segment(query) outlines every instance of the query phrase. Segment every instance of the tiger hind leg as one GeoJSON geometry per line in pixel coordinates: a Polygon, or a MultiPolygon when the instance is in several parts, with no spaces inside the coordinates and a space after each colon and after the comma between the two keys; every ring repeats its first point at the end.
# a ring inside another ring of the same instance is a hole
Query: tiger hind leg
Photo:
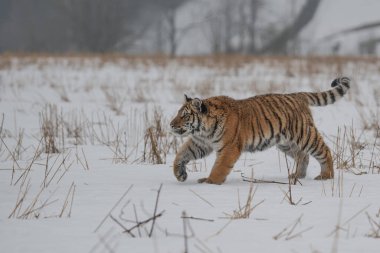
{"type": "Polygon", "coordinates": [[[302,151],[313,156],[319,163],[321,167],[321,174],[314,178],[316,180],[321,180],[330,179],[334,177],[333,163],[330,149],[325,143],[322,137],[314,126],[307,128],[308,135],[307,133],[308,138],[305,138],[302,145],[298,145],[302,151]]]}
{"type": "Polygon", "coordinates": [[[309,162],[309,155],[306,153],[300,150],[300,148],[294,143],[288,142],[290,143],[282,144],[278,144],[277,147],[280,151],[284,152],[287,155],[293,158],[296,164],[296,171],[288,176],[290,177],[288,178],[303,178],[306,176],[306,172],[309,162]]]}

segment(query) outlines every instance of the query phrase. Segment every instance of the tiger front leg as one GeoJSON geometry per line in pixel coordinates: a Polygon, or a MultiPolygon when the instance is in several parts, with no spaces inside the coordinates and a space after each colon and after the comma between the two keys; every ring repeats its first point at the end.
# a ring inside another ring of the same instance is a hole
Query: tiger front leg
{"type": "Polygon", "coordinates": [[[206,145],[194,142],[194,140],[193,139],[189,139],[180,149],[177,154],[175,160],[174,159],[173,170],[174,174],[178,181],[182,182],[186,180],[187,178],[186,166],[190,161],[198,159],[206,156],[212,152],[212,148],[206,145]]]}
{"type": "Polygon", "coordinates": [[[232,147],[233,148],[226,147],[220,152],[218,152],[216,160],[209,177],[205,178],[198,179],[198,183],[221,184],[225,181],[227,176],[240,156],[241,152],[238,148],[232,147]]]}

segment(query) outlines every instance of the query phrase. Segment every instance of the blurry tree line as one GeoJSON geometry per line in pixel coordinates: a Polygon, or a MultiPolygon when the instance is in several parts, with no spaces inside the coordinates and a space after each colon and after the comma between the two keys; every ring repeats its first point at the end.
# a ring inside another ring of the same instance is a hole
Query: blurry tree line
{"type": "MultiPolygon", "coordinates": [[[[139,53],[144,44],[150,53],[165,53],[173,56],[177,54],[179,45],[183,42],[183,38],[193,29],[201,29],[206,37],[210,53],[278,54],[284,54],[293,53],[297,50],[298,34],[312,19],[317,10],[321,0],[304,0],[298,9],[295,5],[291,17],[280,25],[271,23],[262,25],[262,16],[261,12],[266,4],[264,0],[219,0],[217,8],[210,8],[202,18],[179,25],[180,16],[179,11],[186,4],[196,4],[201,7],[208,0],[0,0],[0,51],[55,52],[118,52],[139,53]]],[[[294,4],[296,0],[289,0],[289,4],[294,4]]]]}

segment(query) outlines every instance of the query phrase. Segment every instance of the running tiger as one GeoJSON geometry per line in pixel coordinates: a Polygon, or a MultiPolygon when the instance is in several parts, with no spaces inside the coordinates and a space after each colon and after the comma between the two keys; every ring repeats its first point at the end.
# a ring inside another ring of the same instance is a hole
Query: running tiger
{"type": "Polygon", "coordinates": [[[323,106],[334,103],[345,94],[350,87],[350,78],[342,77],[334,80],[331,84],[332,89],[324,92],[303,92],[287,94],[266,94],[239,100],[224,96],[211,97],[206,99],[190,98],[185,95],[185,103],[179,110],[177,114],[170,124],[172,132],[179,136],[190,136],[177,153],[174,163],[174,174],[178,181],[183,181],[187,180],[186,164],[190,161],[205,157],[215,150],[217,157],[209,177],[197,180],[200,183],[222,184],[238,159],[243,151],[253,152],[262,151],[275,145],[280,150],[294,159],[296,163],[296,171],[289,177],[296,178],[305,178],[310,154],[320,163],[321,173],[314,179],[319,180],[334,178],[333,162],[330,150],[323,140],[314,123],[309,106],[323,106]]]}

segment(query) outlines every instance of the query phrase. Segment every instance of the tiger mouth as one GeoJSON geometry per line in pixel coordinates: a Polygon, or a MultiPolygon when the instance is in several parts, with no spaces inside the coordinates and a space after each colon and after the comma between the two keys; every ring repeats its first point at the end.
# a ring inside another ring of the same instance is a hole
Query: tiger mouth
{"type": "Polygon", "coordinates": [[[173,128],[171,129],[173,134],[180,136],[182,136],[186,134],[187,132],[188,134],[188,131],[184,129],[180,128],[173,128]]]}

